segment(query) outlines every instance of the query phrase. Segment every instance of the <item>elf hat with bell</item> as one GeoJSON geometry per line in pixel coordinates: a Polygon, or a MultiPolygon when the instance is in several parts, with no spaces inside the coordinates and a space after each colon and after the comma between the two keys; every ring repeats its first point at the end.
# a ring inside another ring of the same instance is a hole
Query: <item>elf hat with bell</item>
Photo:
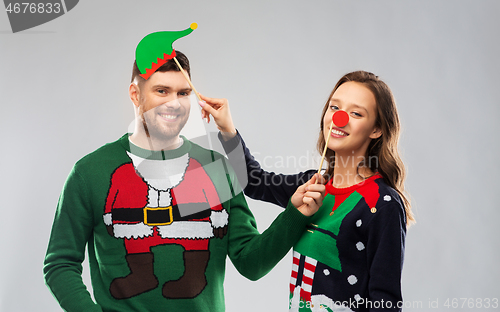
{"type": "Polygon", "coordinates": [[[163,31],[151,33],[142,39],[137,46],[136,51],[136,63],[138,68],[141,73],[140,76],[147,80],[155,71],[169,60],[174,58],[176,55],[172,45],[174,41],[191,33],[191,32],[198,27],[196,23],[192,23],[189,28],[181,31],[163,31]]]}

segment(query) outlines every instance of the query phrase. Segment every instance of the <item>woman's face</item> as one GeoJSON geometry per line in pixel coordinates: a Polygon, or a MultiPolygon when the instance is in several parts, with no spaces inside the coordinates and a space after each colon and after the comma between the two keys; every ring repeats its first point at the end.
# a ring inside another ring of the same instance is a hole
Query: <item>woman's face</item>
{"type": "Polygon", "coordinates": [[[330,136],[328,148],[336,152],[337,155],[355,156],[365,156],[369,144],[371,140],[380,137],[381,133],[380,129],[376,128],[375,124],[377,116],[377,110],[375,97],[371,91],[361,83],[355,82],[345,82],[334,93],[330,99],[328,108],[324,116],[323,121],[325,140],[330,136]],[[328,132],[332,123],[332,116],[337,110],[342,110],[348,113],[349,117],[349,122],[345,126],[340,128],[333,125],[331,133],[328,132]]]}

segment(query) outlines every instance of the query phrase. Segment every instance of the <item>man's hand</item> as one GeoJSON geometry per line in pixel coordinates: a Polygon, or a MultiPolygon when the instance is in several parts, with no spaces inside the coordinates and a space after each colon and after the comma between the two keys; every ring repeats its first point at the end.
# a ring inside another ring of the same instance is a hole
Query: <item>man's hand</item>
{"type": "Polygon", "coordinates": [[[322,175],[316,173],[309,181],[302,185],[298,187],[296,191],[291,198],[291,202],[303,215],[307,216],[311,216],[318,211],[319,207],[321,207],[323,199],[325,195],[325,190],[324,179],[322,175]]]}
{"type": "Polygon", "coordinates": [[[206,97],[200,94],[200,96],[203,101],[198,102],[202,108],[202,118],[206,118],[208,123],[210,122],[210,115],[213,116],[215,122],[222,135],[224,140],[228,140],[232,138],[236,135],[236,130],[233,123],[232,118],[230,113],[227,99],[217,99],[206,97]]]}

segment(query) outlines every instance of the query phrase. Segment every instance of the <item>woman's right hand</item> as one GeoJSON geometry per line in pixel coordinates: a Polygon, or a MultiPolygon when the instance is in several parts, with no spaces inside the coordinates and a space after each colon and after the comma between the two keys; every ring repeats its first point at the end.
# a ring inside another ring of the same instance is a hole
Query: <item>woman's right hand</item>
{"type": "Polygon", "coordinates": [[[291,202],[303,215],[307,216],[311,216],[317,212],[322,205],[322,202],[325,195],[325,190],[324,179],[322,175],[316,173],[309,181],[302,185],[298,187],[296,191],[291,198],[291,202]]]}
{"type": "Polygon", "coordinates": [[[204,101],[200,101],[199,103],[202,108],[202,118],[206,118],[208,124],[210,121],[210,115],[213,116],[215,122],[218,128],[221,132],[223,139],[226,141],[234,137],[237,133],[233,123],[232,118],[230,113],[227,99],[221,99],[211,98],[204,96],[200,94],[200,98],[204,101]]]}

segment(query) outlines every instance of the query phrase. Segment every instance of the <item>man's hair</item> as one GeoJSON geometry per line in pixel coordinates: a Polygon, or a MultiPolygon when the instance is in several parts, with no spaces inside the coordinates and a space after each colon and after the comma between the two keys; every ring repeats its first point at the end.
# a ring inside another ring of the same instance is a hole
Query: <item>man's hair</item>
{"type": "MultiPolygon", "coordinates": [[[[182,67],[187,73],[189,77],[191,77],[190,72],[190,68],[189,61],[186,55],[176,49],[176,58],[182,67]]],[[[181,71],[173,59],[169,59],[169,60],[155,71],[156,72],[179,71],[181,71]]],[[[131,81],[132,82],[137,79],[138,84],[142,84],[146,80],[140,75],[141,73],[138,68],[136,61],[134,61],[132,74],[131,81]]]]}

